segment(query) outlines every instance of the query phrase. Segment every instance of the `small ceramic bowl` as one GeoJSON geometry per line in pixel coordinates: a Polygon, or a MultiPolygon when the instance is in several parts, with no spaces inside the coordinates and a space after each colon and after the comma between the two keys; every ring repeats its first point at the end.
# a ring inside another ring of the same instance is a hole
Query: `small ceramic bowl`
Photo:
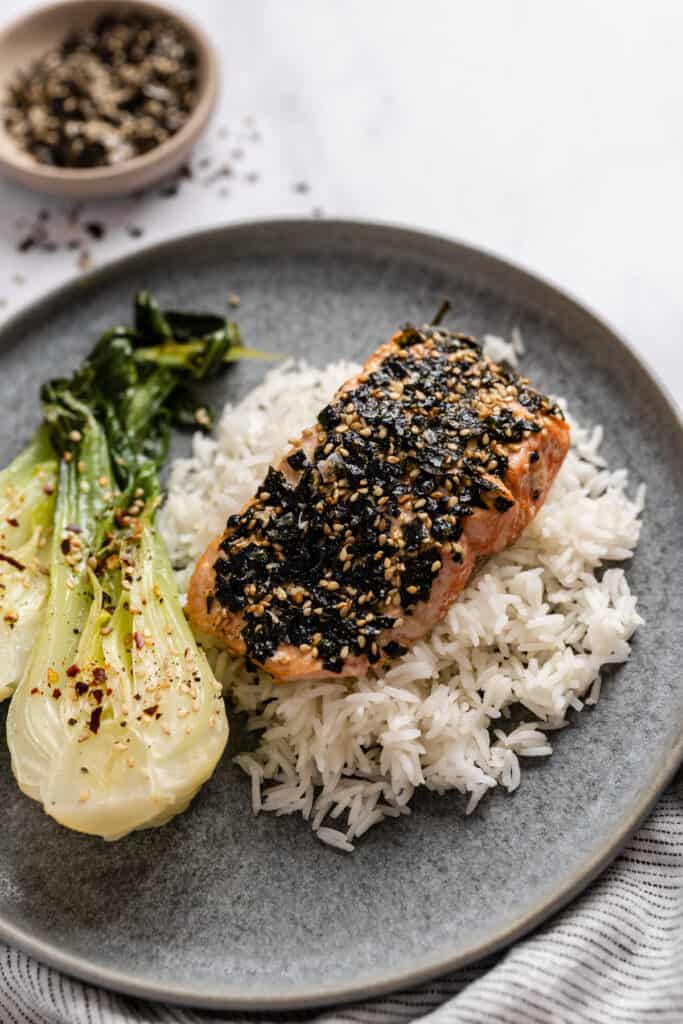
{"type": "Polygon", "coordinates": [[[40,8],[14,22],[0,33],[0,173],[32,189],[55,196],[77,199],[103,198],[138,190],[167,175],[184,161],[206,125],[215,103],[218,83],[217,63],[214,49],[202,31],[175,10],[146,0],[133,0],[123,3],[104,0],[64,0],[40,8]],[[19,69],[23,69],[57,44],[71,31],[89,26],[103,13],[121,13],[126,11],[173,18],[192,40],[198,56],[199,72],[198,97],[192,113],[177,133],[147,153],[116,165],[89,169],[64,169],[41,164],[22,151],[5,130],[2,106],[7,85],[19,69]]]}

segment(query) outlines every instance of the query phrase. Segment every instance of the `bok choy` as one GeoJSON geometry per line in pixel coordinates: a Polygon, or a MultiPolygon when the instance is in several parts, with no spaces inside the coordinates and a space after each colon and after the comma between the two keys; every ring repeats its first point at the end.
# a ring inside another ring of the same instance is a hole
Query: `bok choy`
{"type": "Polygon", "coordinates": [[[204,380],[222,367],[229,352],[241,346],[235,326],[216,318],[163,313],[146,292],[137,298],[135,326],[108,331],[72,378],[50,381],[42,390],[44,426],[39,438],[56,479],[52,529],[49,551],[49,589],[40,628],[24,674],[11,700],[7,728],[13,771],[21,789],[58,821],[75,830],[115,840],[134,829],[159,825],[181,812],[212,773],[228,740],[228,724],[219,686],[186,621],[177,592],[168,555],[153,520],[161,499],[158,473],[166,458],[171,423],[207,423],[209,412],[192,400],[187,382],[204,380]],[[165,346],[173,347],[173,359],[165,359],[165,346]]]}

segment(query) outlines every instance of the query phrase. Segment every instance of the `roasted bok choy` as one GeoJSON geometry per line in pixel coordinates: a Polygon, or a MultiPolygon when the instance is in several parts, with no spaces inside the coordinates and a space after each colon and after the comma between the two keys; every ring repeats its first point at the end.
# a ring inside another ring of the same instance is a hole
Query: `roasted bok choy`
{"type": "MultiPolygon", "coordinates": [[[[20,540],[34,545],[38,576],[49,584],[27,666],[11,700],[7,728],[13,771],[21,789],[59,822],[76,830],[115,840],[134,829],[159,825],[183,810],[212,773],[226,745],[228,726],[221,690],[194,639],[181,608],[168,555],[153,521],[161,499],[158,473],[167,455],[171,423],[208,425],[210,410],[193,400],[189,385],[216,373],[242,347],[235,325],[217,318],[163,313],[146,292],[137,297],[134,327],[118,327],[105,334],[73,377],[46,383],[41,393],[44,422],[35,444],[16,461],[16,474],[32,466],[25,489],[53,502],[54,507],[36,501],[32,520],[22,524],[20,540]],[[49,547],[41,548],[42,543],[50,530],[49,547]]],[[[19,623],[3,641],[11,649],[19,623]]]]}

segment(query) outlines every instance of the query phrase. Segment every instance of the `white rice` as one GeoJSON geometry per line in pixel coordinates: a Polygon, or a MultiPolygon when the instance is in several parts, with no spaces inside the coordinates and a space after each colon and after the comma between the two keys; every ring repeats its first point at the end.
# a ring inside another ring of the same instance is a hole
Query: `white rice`
{"type": "MultiPolygon", "coordinates": [[[[512,792],[520,783],[521,758],[551,755],[549,732],[567,725],[567,713],[598,701],[602,666],[627,660],[631,635],[642,621],[622,568],[601,569],[607,562],[629,559],[638,541],[644,491],[628,498],[626,470],[610,471],[599,453],[602,429],[585,430],[570,418],[573,444],[543,509],[515,545],[489,561],[436,628],[386,672],[347,682],[324,681],[276,685],[263,673],[257,680],[240,659],[223,652],[208,652],[236,710],[248,712],[250,729],[259,732],[257,749],[235,759],[250,778],[253,812],[302,813],[322,842],[351,852],[354,840],[383,819],[410,813],[410,799],[420,785],[439,793],[454,789],[466,795],[468,813],[496,785],[512,792]],[[516,705],[514,729],[508,720],[516,705]]],[[[168,500],[162,514],[162,529],[182,586],[207,543],[255,490],[268,466],[315,416],[339,385],[359,368],[341,361],[321,370],[290,362],[270,371],[262,384],[236,406],[226,406],[214,438],[195,436],[192,458],[177,460],[172,469],[168,500]]],[[[523,347],[518,333],[511,343],[487,337],[487,352],[514,364],[523,347]]]]}

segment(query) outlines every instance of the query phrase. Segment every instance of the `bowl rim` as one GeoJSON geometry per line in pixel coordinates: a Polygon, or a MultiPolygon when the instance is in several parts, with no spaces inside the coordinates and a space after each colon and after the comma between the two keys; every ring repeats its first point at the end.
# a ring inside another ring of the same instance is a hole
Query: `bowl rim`
{"type": "Polygon", "coordinates": [[[187,120],[177,132],[148,152],[113,165],[94,168],[58,168],[25,158],[21,150],[5,131],[2,122],[3,100],[0,96],[0,134],[9,144],[0,151],[0,163],[25,177],[29,176],[38,181],[83,184],[101,182],[113,182],[139,170],[151,167],[191,143],[207,122],[216,104],[219,77],[216,51],[207,34],[197,23],[172,5],[151,0],[126,0],[122,3],[106,0],[96,4],[89,0],[54,0],[49,3],[38,6],[14,19],[0,30],[0,55],[10,42],[12,35],[49,14],[92,5],[94,18],[98,7],[118,11],[135,10],[172,19],[188,34],[196,48],[202,74],[200,88],[196,102],[187,120]]]}

